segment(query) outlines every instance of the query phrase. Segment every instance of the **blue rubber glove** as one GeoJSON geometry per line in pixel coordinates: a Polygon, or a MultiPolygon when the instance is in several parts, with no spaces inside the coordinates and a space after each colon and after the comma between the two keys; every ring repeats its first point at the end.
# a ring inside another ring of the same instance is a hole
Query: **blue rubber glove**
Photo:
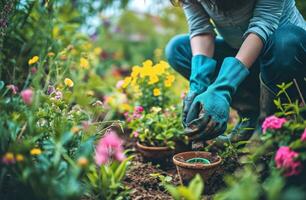
{"type": "Polygon", "coordinates": [[[185,133],[191,137],[191,140],[195,140],[202,139],[206,140],[211,139],[221,134],[225,131],[227,127],[227,123],[229,116],[229,110],[231,101],[231,97],[235,92],[242,81],[248,76],[249,70],[237,59],[233,57],[229,57],[224,60],[222,65],[218,76],[214,83],[208,87],[207,91],[197,96],[194,100],[191,106],[186,118],[187,128],[185,128],[185,133]]]}
{"type": "Polygon", "coordinates": [[[184,99],[183,104],[183,115],[182,113],[183,123],[184,127],[186,127],[186,120],[188,112],[193,101],[196,96],[204,92],[208,87],[211,83],[215,70],[216,66],[216,61],[213,59],[203,55],[194,55],[192,59],[191,73],[190,78],[190,86],[189,91],[184,99]]]}

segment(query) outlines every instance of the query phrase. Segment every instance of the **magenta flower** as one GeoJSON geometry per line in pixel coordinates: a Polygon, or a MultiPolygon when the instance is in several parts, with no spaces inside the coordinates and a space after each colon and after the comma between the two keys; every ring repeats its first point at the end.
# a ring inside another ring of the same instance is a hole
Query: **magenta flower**
{"type": "Polygon", "coordinates": [[[17,94],[18,90],[18,87],[12,84],[5,86],[10,90],[11,90],[13,94],[17,94]]]}
{"type": "Polygon", "coordinates": [[[134,108],[134,112],[138,114],[142,113],[144,110],[145,109],[141,106],[137,106],[134,108]]]}
{"type": "Polygon", "coordinates": [[[96,147],[95,156],[95,160],[97,165],[99,165],[106,164],[110,162],[114,159],[120,161],[124,160],[125,156],[123,152],[124,150],[122,145],[123,143],[122,139],[120,139],[114,131],[110,131],[101,138],[96,147]]]}
{"type": "Polygon", "coordinates": [[[276,153],[275,158],[276,167],[285,171],[284,175],[288,177],[288,176],[297,175],[301,172],[302,166],[301,162],[295,160],[298,156],[299,154],[288,147],[287,146],[283,146],[279,148],[276,153]]]}
{"type": "Polygon", "coordinates": [[[287,122],[288,121],[284,118],[279,118],[273,115],[274,116],[267,117],[263,123],[262,126],[263,133],[266,133],[267,129],[280,129],[283,125],[283,124],[287,122]]]}
{"type": "Polygon", "coordinates": [[[303,133],[301,137],[301,141],[306,142],[306,128],[305,128],[303,133]]]}
{"type": "Polygon", "coordinates": [[[33,98],[34,93],[32,89],[25,89],[27,90],[23,90],[21,93],[21,96],[25,104],[30,105],[32,104],[33,98]]]}

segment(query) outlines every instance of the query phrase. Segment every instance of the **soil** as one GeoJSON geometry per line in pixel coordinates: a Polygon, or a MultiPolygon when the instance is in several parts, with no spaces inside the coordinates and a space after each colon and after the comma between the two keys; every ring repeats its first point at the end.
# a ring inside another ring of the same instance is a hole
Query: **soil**
{"type": "MultiPolygon", "coordinates": [[[[124,183],[133,190],[130,194],[132,200],[169,200],[173,198],[168,194],[160,183],[160,180],[156,177],[154,177],[150,174],[159,174],[164,176],[168,176],[172,177],[172,184],[179,185],[179,178],[177,174],[176,169],[173,163],[170,163],[166,166],[162,166],[154,165],[151,163],[145,162],[139,153],[135,152],[135,157],[130,168],[127,173],[124,183]]],[[[212,199],[212,195],[225,186],[225,184],[223,180],[224,174],[231,173],[235,171],[239,165],[237,159],[232,158],[231,160],[225,160],[208,182],[205,185],[205,194],[202,199],[212,199]]],[[[125,146],[130,149],[134,148],[135,141],[131,141],[131,140],[125,137],[125,146]]]]}

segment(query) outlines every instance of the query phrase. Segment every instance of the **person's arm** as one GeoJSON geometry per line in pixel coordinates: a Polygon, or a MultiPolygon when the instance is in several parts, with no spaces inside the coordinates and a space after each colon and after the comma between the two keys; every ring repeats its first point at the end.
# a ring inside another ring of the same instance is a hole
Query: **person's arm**
{"type": "Polygon", "coordinates": [[[244,36],[245,39],[236,57],[239,60],[247,67],[251,67],[259,55],[263,47],[267,40],[279,26],[280,19],[282,15],[284,7],[285,0],[258,0],[256,3],[253,16],[250,21],[249,27],[244,36]]]}
{"type": "Polygon", "coordinates": [[[260,37],[257,35],[253,33],[250,33],[244,41],[238,52],[236,56],[236,58],[240,61],[248,68],[250,68],[256,60],[258,57],[263,47],[263,43],[260,37]]]}
{"type": "Polygon", "coordinates": [[[187,2],[182,5],[188,24],[189,28],[189,32],[192,50],[193,55],[204,55],[209,57],[213,57],[214,49],[214,39],[215,35],[214,28],[211,22],[210,21],[210,17],[199,2],[187,2]]]}
{"type": "Polygon", "coordinates": [[[212,58],[214,54],[214,52],[215,42],[214,44],[215,39],[214,35],[210,34],[202,34],[204,35],[199,35],[195,36],[190,40],[192,52],[193,56],[198,55],[204,55],[208,57],[212,58]]]}

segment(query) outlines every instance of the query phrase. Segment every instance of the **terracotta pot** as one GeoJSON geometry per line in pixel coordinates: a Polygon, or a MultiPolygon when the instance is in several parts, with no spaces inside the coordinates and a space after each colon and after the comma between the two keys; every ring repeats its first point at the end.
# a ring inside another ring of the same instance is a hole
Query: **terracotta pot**
{"type": "Polygon", "coordinates": [[[174,150],[168,147],[160,147],[148,146],[141,144],[137,141],[136,145],[137,149],[146,160],[154,162],[165,162],[174,154],[174,150]]]}
{"type": "Polygon", "coordinates": [[[187,185],[193,178],[196,174],[200,174],[205,183],[214,174],[220,164],[221,164],[222,160],[220,156],[211,154],[210,152],[196,151],[191,151],[189,152],[185,152],[177,154],[173,157],[173,161],[176,166],[180,179],[181,183],[185,185],[187,185]],[[196,163],[187,163],[186,161],[193,158],[204,158],[210,161],[211,162],[210,164],[196,163]]]}

